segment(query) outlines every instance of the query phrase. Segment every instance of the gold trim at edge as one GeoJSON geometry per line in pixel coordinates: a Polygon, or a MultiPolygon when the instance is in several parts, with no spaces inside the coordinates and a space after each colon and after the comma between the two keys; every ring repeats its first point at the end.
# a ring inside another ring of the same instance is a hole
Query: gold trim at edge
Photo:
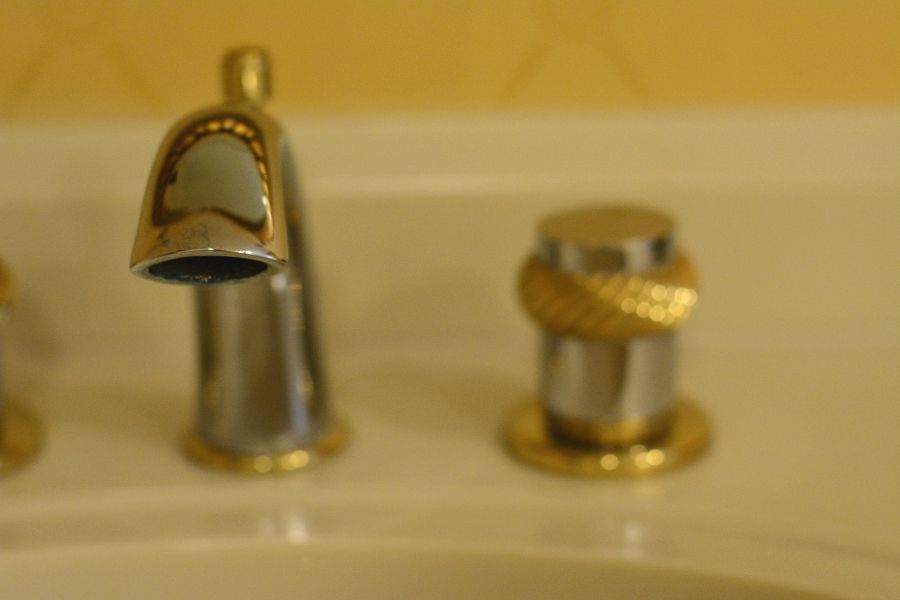
{"type": "Polygon", "coordinates": [[[8,312],[9,308],[15,303],[15,288],[11,272],[5,264],[0,258],[0,324],[2,324],[4,312],[8,312]]]}
{"type": "Polygon", "coordinates": [[[544,413],[545,425],[551,436],[563,442],[568,441],[575,445],[590,447],[625,447],[663,435],[668,428],[671,421],[672,414],[670,410],[664,410],[659,413],[645,417],[629,418],[616,423],[604,424],[596,424],[569,417],[556,415],[548,411],[544,413]]]}
{"type": "Polygon", "coordinates": [[[256,475],[263,475],[273,473],[284,473],[305,469],[319,462],[324,458],[337,453],[345,446],[348,435],[348,428],[343,420],[337,419],[329,433],[312,445],[291,451],[268,454],[242,455],[224,451],[209,446],[192,428],[187,434],[184,443],[184,450],[190,459],[204,466],[216,469],[256,475]]]}
{"type": "Polygon", "coordinates": [[[41,447],[43,433],[38,417],[28,409],[15,403],[10,402],[0,409],[0,474],[20,467],[32,459],[41,447]]]}
{"type": "Polygon", "coordinates": [[[617,478],[641,476],[673,469],[691,462],[700,456],[708,446],[711,435],[709,423],[703,411],[693,403],[682,400],[677,403],[673,411],[670,428],[666,434],[653,440],[624,447],[613,447],[594,449],[581,448],[562,444],[551,437],[547,430],[545,417],[538,403],[530,403],[515,410],[505,428],[505,441],[512,454],[521,461],[555,473],[588,478],[617,478]]]}

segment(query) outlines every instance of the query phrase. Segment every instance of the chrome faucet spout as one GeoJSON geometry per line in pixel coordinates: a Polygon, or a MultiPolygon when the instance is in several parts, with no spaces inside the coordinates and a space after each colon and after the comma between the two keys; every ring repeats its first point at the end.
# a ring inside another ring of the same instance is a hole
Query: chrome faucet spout
{"type": "Polygon", "coordinates": [[[133,273],[158,281],[196,285],[199,354],[198,419],[187,446],[191,456],[213,466],[258,472],[293,470],[307,465],[317,456],[335,451],[343,435],[330,413],[326,381],[320,359],[313,303],[313,285],[302,237],[299,188],[287,139],[277,123],[258,106],[267,99],[269,63],[264,52],[256,47],[229,52],[224,63],[225,103],[195,112],[175,124],[161,146],[149,178],[131,260],[133,273]]]}

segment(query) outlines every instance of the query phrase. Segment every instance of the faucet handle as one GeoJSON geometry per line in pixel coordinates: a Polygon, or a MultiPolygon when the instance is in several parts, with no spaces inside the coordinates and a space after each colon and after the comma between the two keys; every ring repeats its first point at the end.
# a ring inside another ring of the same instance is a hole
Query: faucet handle
{"type": "Polygon", "coordinates": [[[223,89],[226,102],[247,103],[255,105],[263,105],[269,98],[271,93],[270,72],[270,61],[268,55],[262,47],[243,47],[234,49],[227,52],[223,60],[223,89]]]}
{"type": "Polygon", "coordinates": [[[680,398],[677,390],[676,329],[688,318],[697,299],[696,276],[690,262],[678,251],[673,221],[663,213],[627,206],[595,206],[553,214],[540,222],[537,252],[528,259],[521,274],[519,290],[523,306],[542,331],[542,366],[539,399],[514,416],[507,429],[507,442],[515,455],[526,462],[556,471],[588,477],[631,476],[671,468],[697,457],[706,448],[709,432],[703,412],[680,398]]]}
{"type": "MultiPolygon", "coordinates": [[[[42,432],[37,418],[22,406],[7,402],[4,392],[2,372],[0,372],[0,474],[20,466],[32,458],[40,447],[42,432]]],[[[0,327],[3,326],[10,313],[15,296],[15,291],[10,272],[0,260],[0,327]]],[[[2,346],[2,328],[0,328],[0,346],[2,346]]]]}
{"type": "Polygon", "coordinates": [[[4,323],[8,317],[12,306],[15,300],[15,290],[10,272],[5,266],[2,260],[0,260],[0,326],[4,323]]]}

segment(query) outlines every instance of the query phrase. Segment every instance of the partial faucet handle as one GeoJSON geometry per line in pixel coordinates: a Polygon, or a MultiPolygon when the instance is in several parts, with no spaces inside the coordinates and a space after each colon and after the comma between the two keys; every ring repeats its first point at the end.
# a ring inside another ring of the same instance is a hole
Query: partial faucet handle
{"type": "Polygon", "coordinates": [[[2,260],[0,260],[0,325],[3,325],[8,317],[15,300],[15,289],[10,271],[6,267],[2,260]]]}
{"type": "MultiPolygon", "coordinates": [[[[29,461],[41,447],[42,432],[39,421],[31,412],[21,405],[8,402],[5,396],[2,368],[0,371],[0,474],[18,467],[29,461]]],[[[0,350],[2,350],[2,327],[10,314],[15,297],[15,290],[10,272],[0,260],[0,350]]]]}

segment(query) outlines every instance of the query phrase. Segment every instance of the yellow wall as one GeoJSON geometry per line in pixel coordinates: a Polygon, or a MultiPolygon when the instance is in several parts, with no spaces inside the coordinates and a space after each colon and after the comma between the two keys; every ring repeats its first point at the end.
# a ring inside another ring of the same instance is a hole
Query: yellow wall
{"type": "Polygon", "coordinates": [[[0,7],[0,119],[84,118],[170,115],[218,98],[218,59],[224,47],[262,42],[275,58],[275,108],[281,112],[333,113],[679,106],[719,107],[744,106],[897,104],[900,100],[900,2],[893,0],[597,0],[284,0],[280,1],[94,0],[1,0],[0,7]]]}

